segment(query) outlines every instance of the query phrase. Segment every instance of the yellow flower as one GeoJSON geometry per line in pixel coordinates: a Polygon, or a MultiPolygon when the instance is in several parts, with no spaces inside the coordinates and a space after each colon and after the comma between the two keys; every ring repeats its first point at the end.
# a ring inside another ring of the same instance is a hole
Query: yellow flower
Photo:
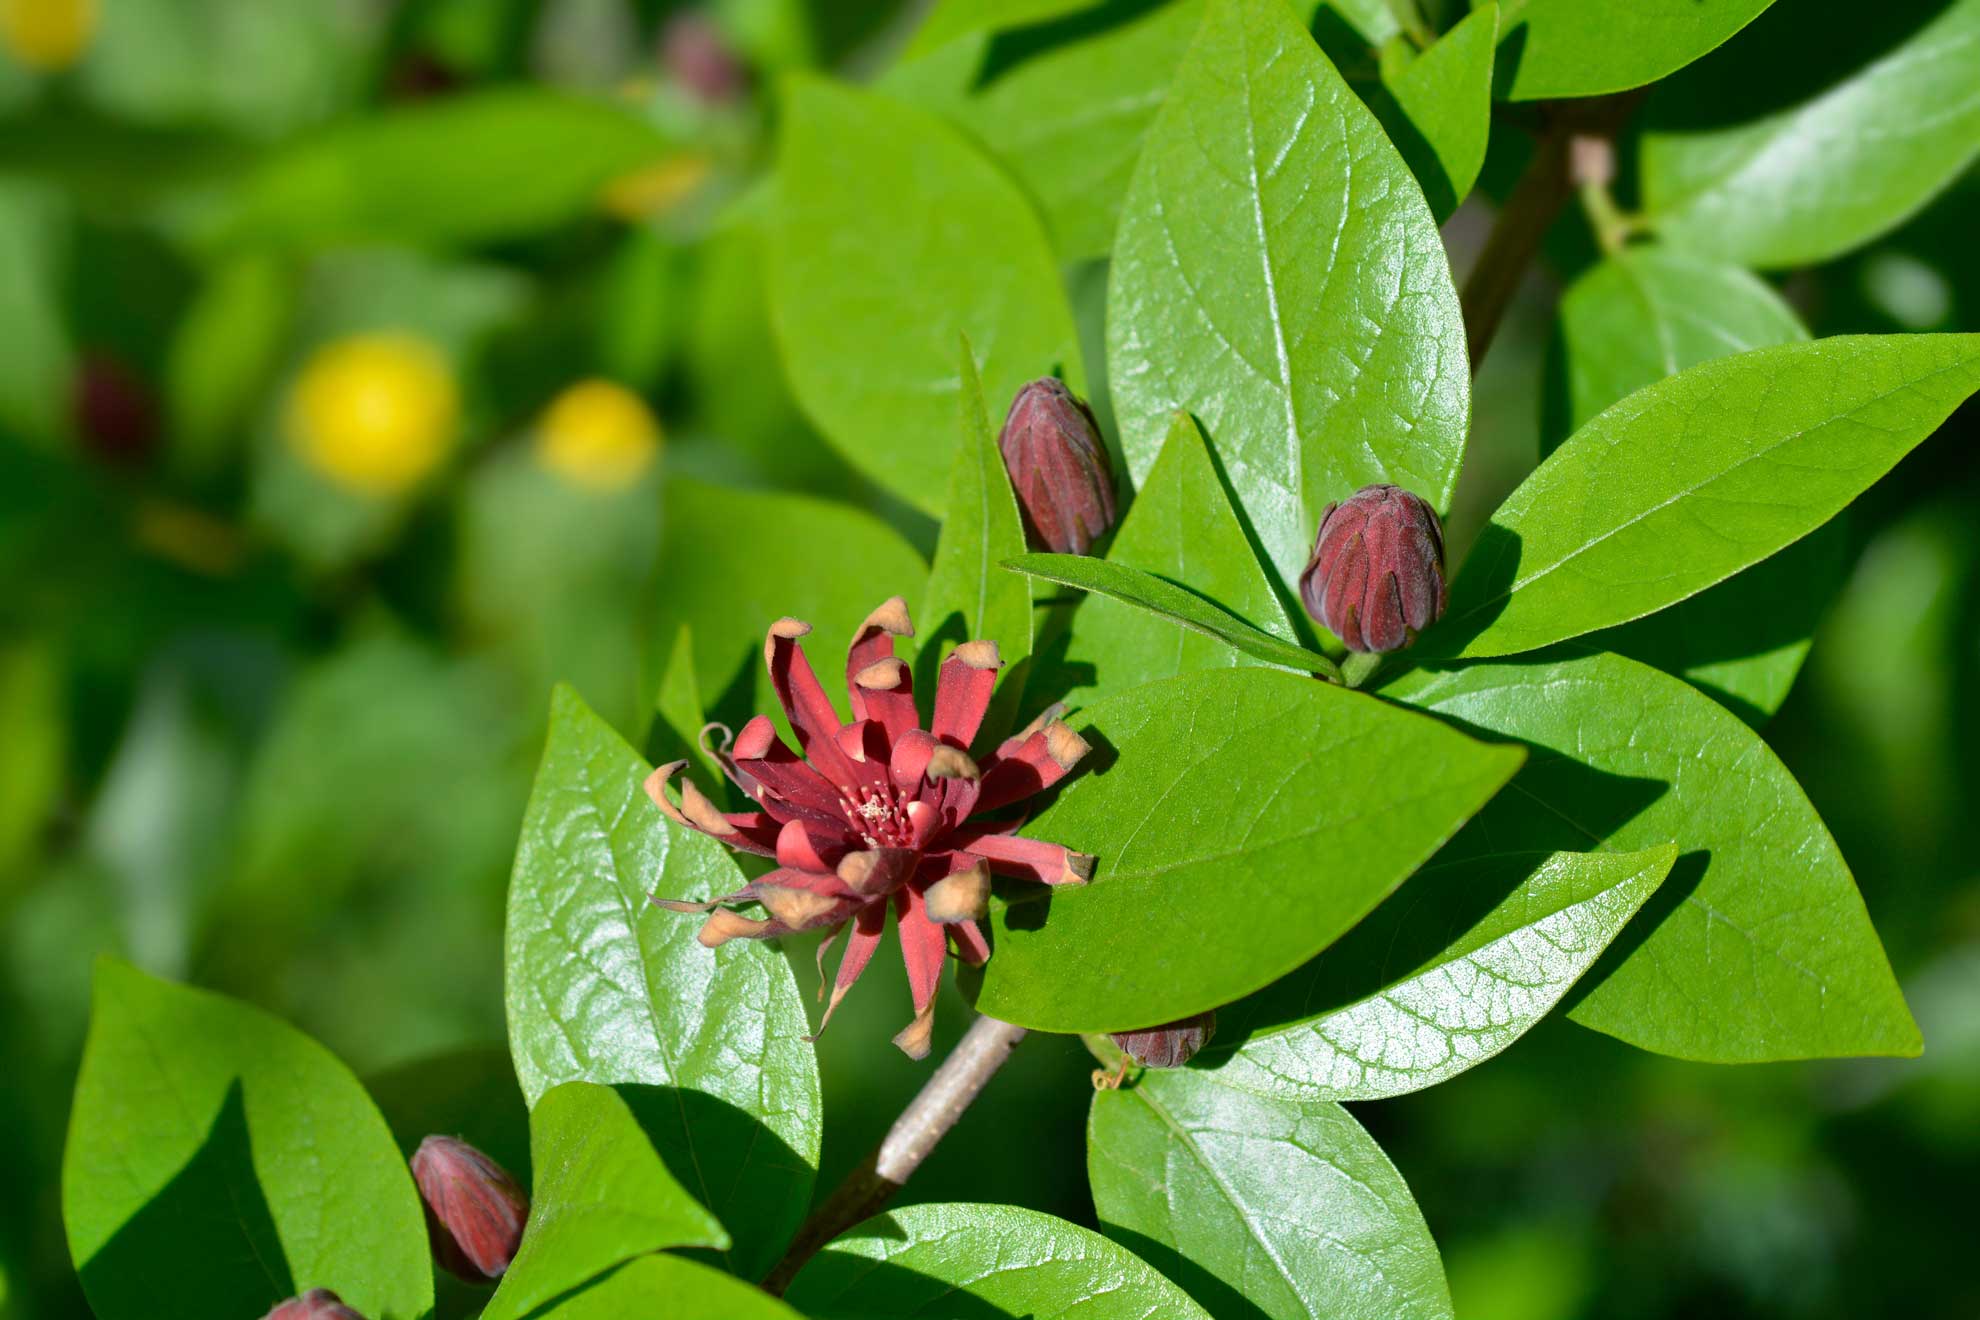
{"type": "Polygon", "coordinates": [[[307,461],[338,484],[370,496],[393,496],[409,490],[438,467],[453,444],[459,419],[458,388],[444,355],[431,343],[410,334],[382,333],[349,337],[323,347],[311,358],[291,393],[288,418],[290,440],[307,461]]]}
{"type": "Polygon", "coordinates": [[[99,0],[0,0],[0,45],[20,65],[39,72],[56,72],[77,63],[95,35],[99,19],[99,0]]]}
{"type": "Polygon", "coordinates": [[[653,461],[662,441],[661,427],[642,399],[635,393],[613,382],[594,378],[569,387],[552,402],[539,423],[536,440],[536,457],[545,467],[580,487],[603,492],[620,491],[637,481],[653,461]]]}

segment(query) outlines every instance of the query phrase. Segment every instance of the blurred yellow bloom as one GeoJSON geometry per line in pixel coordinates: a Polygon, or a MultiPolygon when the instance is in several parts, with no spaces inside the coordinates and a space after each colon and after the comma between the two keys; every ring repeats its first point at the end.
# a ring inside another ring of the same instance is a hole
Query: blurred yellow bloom
{"type": "Polygon", "coordinates": [[[599,201],[607,213],[622,221],[633,222],[664,215],[672,211],[696,191],[711,173],[712,163],[708,157],[692,153],[678,153],[654,164],[620,175],[605,183],[599,201]]]}
{"type": "Polygon", "coordinates": [[[541,464],[574,484],[593,490],[612,493],[636,482],[653,462],[662,440],[661,428],[643,400],[635,393],[610,381],[593,379],[569,387],[553,401],[539,422],[535,452],[541,464]]]}
{"type": "Polygon", "coordinates": [[[14,60],[28,69],[50,73],[67,68],[79,60],[91,42],[99,23],[99,0],[0,0],[0,43],[14,60]]]}
{"type": "Polygon", "coordinates": [[[291,393],[288,416],[289,438],[306,460],[333,481],[369,496],[389,496],[406,492],[439,466],[454,442],[459,418],[458,390],[445,356],[431,343],[410,334],[382,333],[348,337],[316,351],[291,393]]]}

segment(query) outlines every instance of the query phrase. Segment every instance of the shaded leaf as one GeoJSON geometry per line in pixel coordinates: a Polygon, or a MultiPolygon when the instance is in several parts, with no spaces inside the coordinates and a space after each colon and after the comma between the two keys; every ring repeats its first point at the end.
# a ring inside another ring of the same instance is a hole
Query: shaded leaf
{"type": "Polygon", "coordinates": [[[1689,0],[1504,0],[1500,25],[1501,58],[1500,95],[1516,100],[1593,96],[1635,88],[1662,78],[1713,50],[1766,9],[1773,0],[1718,0],[1713,4],[1689,0]]]}
{"type": "Polygon", "coordinates": [[[673,1127],[649,1131],[668,1166],[696,1199],[739,1235],[726,1260],[735,1272],[754,1279],[770,1267],[803,1214],[814,1177],[821,1123],[818,1077],[804,1010],[789,966],[775,948],[739,939],[711,952],[696,941],[697,922],[651,906],[651,894],[695,900],[733,891],[744,882],[729,852],[707,836],[670,825],[641,791],[648,765],[563,687],[553,700],[550,737],[525,818],[510,889],[506,978],[511,1047],[525,1095],[535,1104],[549,1087],[571,1080],[674,1088],[673,1127]]]}
{"type": "Polygon", "coordinates": [[[354,1076],[320,1045],[261,1011],[217,995],[161,981],[106,958],[97,967],[94,1004],[63,1168],[63,1211],[70,1249],[93,1311],[106,1320],[255,1315],[308,1287],[330,1287],[370,1316],[419,1317],[433,1306],[432,1273],[418,1195],[389,1130],[354,1076]]]}
{"type": "Polygon", "coordinates": [[[1394,104],[1396,114],[1384,114],[1380,103],[1375,108],[1410,169],[1421,184],[1435,220],[1441,225],[1468,195],[1482,168],[1490,135],[1493,70],[1498,11],[1492,3],[1478,8],[1423,52],[1392,73],[1385,68],[1382,81],[1394,104]]]}
{"type": "Polygon", "coordinates": [[[540,1312],[531,1320],[624,1320],[629,1316],[678,1317],[682,1320],[801,1320],[797,1312],[759,1289],[690,1260],[663,1254],[640,1257],[540,1312]]]}
{"type": "Polygon", "coordinates": [[[1026,1316],[1033,1320],[1207,1320],[1207,1316],[1179,1289],[1132,1253],[1088,1230],[1044,1214],[1011,1206],[959,1204],[910,1206],[870,1219],[832,1243],[800,1271],[787,1293],[788,1300],[815,1320],[956,1314],[1026,1316]]]}
{"type": "Polygon", "coordinates": [[[1051,249],[1038,219],[1020,191],[958,132],[926,112],[877,94],[803,77],[787,90],[771,240],[770,296],[781,352],[797,397],[828,439],[861,471],[929,513],[941,513],[952,452],[957,390],[955,344],[962,333],[981,346],[986,397],[1005,401],[1027,380],[1054,373],[1083,389],[1076,332],[1051,249]]]}
{"type": "Polygon", "coordinates": [[[1738,718],[1682,682],[1623,657],[1603,654],[1522,664],[1491,664],[1404,675],[1384,693],[1470,729],[1520,740],[1533,751],[1527,767],[1477,825],[1507,850],[1635,850],[1677,841],[1681,857],[1642,918],[1578,990],[1569,1015],[1576,1021],[1652,1051],[1712,1063],[1868,1054],[1915,1054],[1920,1040],[1854,882],[1833,839],[1784,765],[1738,718]]]}
{"type": "Polygon", "coordinates": [[[1152,468],[1175,410],[1189,411],[1202,422],[1253,530],[1287,585],[1297,579],[1324,506],[1371,482],[1394,482],[1447,509],[1461,458],[1470,393],[1465,338],[1445,252],[1421,190],[1383,132],[1281,0],[1215,0],[1140,158],[1125,206],[1112,271],[1108,312],[1109,371],[1124,453],[1138,485],[1152,468]]]}
{"type": "Polygon", "coordinates": [[[1510,778],[1522,759],[1515,749],[1486,746],[1377,700],[1312,678],[1243,667],[1153,682],[1093,705],[1073,721],[1098,750],[1089,765],[1023,833],[1097,856],[1096,877],[1082,888],[1043,892],[1028,886],[993,904],[994,949],[977,998],[978,1009],[1006,1021],[1053,1031],[1114,1031],[1163,1023],[1230,1002],[1302,964],[1365,916],[1510,778]]]}
{"type": "Polygon", "coordinates": [[[1417,1320],[1452,1316],[1451,1300],[1435,1243],[1401,1175],[1357,1122],[1339,1105],[1261,1096],[1225,1086],[1218,1076],[1193,1069],[1149,1070],[1126,1088],[1095,1093],[1088,1126],[1088,1168],[1096,1209],[1108,1236],[1136,1249],[1218,1316],[1258,1315],[1273,1320],[1417,1320]]]}
{"type": "Polygon", "coordinates": [[[1847,336],[1757,350],[1698,366],[1639,391],[1589,422],[1547,459],[1499,508],[1453,585],[1451,609],[1428,643],[1440,653],[1485,656],[1514,654],[1640,617],[1683,599],[1782,549],[1825,523],[1932,432],[1980,383],[1980,335],[1847,336]]]}
{"type": "Polygon", "coordinates": [[[1224,1086],[1290,1100],[1365,1100],[1412,1092],[1449,1079],[1498,1054],[1541,1020],[1605,949],[1661,882],[1678,854],[1675,844],[1634,853],[1526,853],[1497,851],[1482,829],[1463,832],[1410,885],[1313,962],[1264,990],[1219,1012],[1219,1035],[1198,1058],[1224,1086]]]}

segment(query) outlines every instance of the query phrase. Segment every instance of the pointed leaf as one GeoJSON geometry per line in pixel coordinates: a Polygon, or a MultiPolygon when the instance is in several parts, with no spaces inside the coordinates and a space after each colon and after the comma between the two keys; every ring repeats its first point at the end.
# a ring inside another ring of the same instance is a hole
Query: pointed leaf
{"type": "Polygon", "coordinates": [[[979,1010],[1006,1021],[1057,1032],[1114,1031],[1162,1023],[1231,1002],[1299,966],[1350,928],[1399,884],[1509,779],[1522,759],[1513,749],[1487,746],[1363,694],[1280,671],[1244,668],[1187,675],[1144,685],[1089,707],[1073,721],[1101,752],[1023,832],[1098,857],[1094,879],[1082,888],[1016,888],[993,905],[994,947],[977,1000],[979,1010]]]}
{"type": "MultiPolygon", "coordinates": [[[[1285,657],[1295,635],[1287,615],[1243,531],[1201,435],[1191,418],[1176,415],[1162,452],[1111,543],[1106,562],[1182,584],[1222,608],[1212,610],[1202,600],[1187,606],[1229,633],[1228,613],[1261,622],[1258,630],[1281,643],[1272,653],[1285,657]]],[[[1194,671],[1252,663],[1250,651],[1178,618],[1165,618],[1099,589],[1077,608],[1063,664],[1078,683],[1065,697],[1073,704],[1095,691],[1117,692],[1139,683],[1194,671]]],[[[1295,668],[1320,668],[1321,657],[1303,652],[1295,668]]]]}
{"type": "Polygon", "coordinates": [[[63,1164],[63,1214],[72,1256],[93,1312],[106,1320],[191,1320],[257,1315],[308,1287],[329,1287],[370,1316],[420,1317],[432,1307],[432,1269],[418,1195],[390,1131],[355,1077],[320,1045],[272,1016],[224,997],[155,979],[125,964],[104,958],[97,966],[93,1009],[63,1164]]]}
{"type": "MultiPolygon", "coordinates": [[[[1937,16],[1864,67],[1786,108],[1727,119],[1712,112],[1721,99],[1743,107],[1756,83],[1769,86],[1802,61],[1799,42],[1833,43],[1839,28],[1859,37],[1868,23],[1857,4],[1803,2],[1783,8],[1712,64],[1672,87],[1659,102],[1685,112],[1654,123],[1644,137],[1641,172],[1646,213],[1660,234],[1682,247],[1752,265],[1777,268],[1810,264],[1847,252],[1898,225],[1961,175],[1980,150],[1980,0],[1925,7],[1937,16]]],[[[1914,22],[1922,7],[1901,6],[1890,11],[1899,21],[1914,22]]]]}
{"type": "Polygon", "coordinates": [[[633,1083],[675,1089],[674,1127],[651,1133],[670,1169],[692,1195],[739,1235],[726,1260],[734,1272],[753,1279],[768,1269],[802,1216],[815,1173],[821,1121],[819,1083],[804,1010],[789,965],[773,947],[739,939],[712,951],[696,942],[697,922],[650,905],[651,894],[695,900],[733,891],[744,881],[731,855],[711,838],[669,824],[641,790],[649,766],[565,688],[553,700],[550,737],[526,814],[510,889],[506,978],[511,1047],[525,1094],[533,1103],[559,1082],[633,1083]]]}
{"type": "Polygon", "coordinates": [[[1020,191],[957,131],[927,113],[883,96],[807,77],[792,82],[785,99],[775,214],[771,228],[770,297],[781,349],[797,397],[824,434],[861,471],[929,513],[941,514],[952,454],[957,390],[955,343],[964,332],[984,348],[983,383],[990,400],[1008,400],[1026,380],[1053,373],[1082,390],[1077,333],[1043,226],[1020,191]]]}
{"type": "Polygon", "coordinates": [[[1277,1320],[1449,1320],[1452,1305],[1436,1245],[1401,1175],[1357,1122],[1339,1105],[1261,1096],[1224,1086],[1218,1076],[1193,1069],[1148,1070],[1123,1089],[1095,1093],[1088,1127],[1088,1167],[1096,1208],[1107,1235],[1137,1250],[1217,1315],[1257,1315],[1277,1320]]]}
{"type": "Polygon", "coordinates": [[[631,1316],[672,1317],[694,1320],[803,1320],[796,1311],[758,1288],[685,1258],[663,1254],[640,1257],[533,1315],[531,1320],[624,1320],[631,1316]]]}
{"type": "Polygon", "coordinates": [[[1223,1085],[1283,1099],[1357,1101],[1409,1093],[1449,1079],[1501,1052],[1542,1019],[1593,963],[1661,882],[1677,856],[1675,844],[1634,853],[1520,853],[1499,851],[1477,828],[1467,830],[1412,880],[1406,894],[1382,907],[1309,965],[1219,1014],[1218,1035],[1197,1059],[1223,1085]],[[1466,927],[1464,921],[1482,906],[1489,908],[1466,927]]]}
{"type": "Polygon", "coordinates": [[[1506,0],[1500,25],[1501,57],[1501,94],[1513,100],[1583,97],[1622,91],[1656,81],[1712,51],[1766,9],[1773,0],[1719,0],[1714,4],[1690,0],[1506,0]]]}
{"type": "Polygon", "coordinates": [[[1108,306],[1109,371],[1124,451],[1137,485],[1152,468],[1175,410],[1197,415],[1224,463],[1244,514],[1288,588],[1304,564],[1322,508],[1370,482],[1394,482],[1447,509],[1462,455],[1470,393],[1466,341],[1445,252],[1422,192],[1371,113],[1353,94],[1282,0],[1215,0],[1147,141],[1123,210],[1108,306]]]}
{"type": "Polygon", "coordinates": [[[1831,518],[1927,436],[1980,385],[1980,335],[1895,335],[1843,337],[1757,350],[1709,362],[1641,390],[1589,422],[1547,459],[1501,506],[1453,585],[1450,613],[1431,635],[1430,654],[1510,655],[1644,616],[1702,590],[1803,537],[1831,518]]]}
{"type": "Polygon", "coordinates": [[[1406,674],[1383,693],[1472,729],[1520,740],[1534,753],[1510,792],[1481,815],[1479,826],[1507,849],[1644,849],[1675,839],[1682,854],[1634,930],[1578,989],[1571,1018],[1651,1051],[1702,1061],[1743,1062],[1853,1055],[1916,1054],[1919,1037],[1844,859],[1800,788],[1768,748],[1739,719],[1686,684],[1623,657],[1602,654],[1517,665],[1500,664],[1406,674]]]}
{"type": "Polygon", "coordinates": [[[1181,1290],[1132,1253],[1088,1230],[1044,1214],[1012,1206],[959,1204],[910,1206],[870,1219],[835,1241],[801,1270],[786,1296],[814,1320],[876,1320],[880,1317],[963,1315],[1023,1316],[1040,1320],[1209,1320],[1181,1290]]]}
{"type": "Polygon", "coordinates": [[[1483,165],[1489,138],[1498,7],[1489,3],[1478,8],[1394,74],[1384,71],[1383,84],[1393,101],[1397,119],[1377,109],[1406,162],[1422,186],[1434,218],[1442,224],[1468,195],[1483,165]]]}
{"type": "Polygon", "coordinates": [[[482,1320],[515,1320],[632,1258],[674,1246],[729,1248],[731,1239],[712,1215],[695,1201],[668,1170],[643,1129],[628,1097],[672,1105],[676,1097],[658,1088],[614,1088],[572,1080],[544,1092],[531,1115],[533,1181],[529,1219],[521,1247],[484,1312],[482,1320]]]}
{"type": "Polygon", "coordinates": [[[1006,562],[1007,569],[1098,594],[1205,637],[1266,662],[1307,673],[1338,674],[1333,661],[1262,630],[1188,588],[1124,564],[1077,555],[1027,554],[1006,562]]]}

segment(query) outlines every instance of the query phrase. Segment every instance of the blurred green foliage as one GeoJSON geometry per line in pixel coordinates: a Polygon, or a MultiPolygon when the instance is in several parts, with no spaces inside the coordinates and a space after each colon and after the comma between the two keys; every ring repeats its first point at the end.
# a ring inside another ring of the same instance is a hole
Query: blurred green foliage
{"type": "MultiPolygon", "coordinates": [[[[804,420],[777,361],[764,285],[761,179],[783,72],[878,73],[913,35],[919,7],[864,0],[714,0],[701,10],[746,68],[738,95],[709,99],[663,56],[672,0],[108,0],[73,66],[44,71],[0,50],[0,1066],[1,1318],[84,1316],[57,1215],[57,1171],[97,952],[241,996],[287,1017],[373,1079],[407,1149],[428,1129],[494,1125],[476,1137],[522,1166],[521,1112],[463,1115],[432,1082],[499,1073],[503,886],[556,679],[640,744],[683,621],[703,702],[721,712],[767,612],[797,612],[842,635],[874,601],[857,580],[812,581],[803,538],[751,526],[782,509],[844,522],[888,557],[933,550],[932,524],[869,486],[804,420]],[[416,335],[441,352],[459,388],[460,421],[436,470],[389,498],[342,488],[291,444],[290,389],[324,346],[378,331],[416,335]],[[664,430],[663,458],[618,490],[584,488],[539,457],[544,409],[572,383],[602,376],[638,391],[664,430]],[[746,589],[696,575],[695,544],[758,537],[746,589]],[[787,493],[713,497],[705,482],[787,493]],[[860,506],[820,515],[793,494],[860,506]]],[[[1860,504],[1847,526],[1849,577],[1800,681],[1767,731],[1848,855],[1928,1041],[1923,1061],[1705,1068],[1650,1056],[1553,1019],[1502,1063],[1356,1113],[1406,1175],[1446,1256],[1464,1317],[1980,1315],[1980,1284],[1961,1270],[1980,1140],[1980,874],[1965,826],[1980,808],[1980,426],[1970,407],[1860,504]]],[[[1031,1040],[909,1186],[906,1201],[1008,1201],[1093,1224],[1082,1149],[1090,1060],[1069,1037],[1031,1040]]],[[[1773,281],[1816,334],[1974,327],[1980,320],[1979,177],[1972,175],[1862,251],[1773,281]]],[[[1568,216],[1475,386],[1472,450],[1450,529],[1457,550],[1541,452],[1541,381],[1558,294],[1593,258],[1579,217],[1568,216]]],[[[925,1073],[887,1044],[906,993],[902,968],[883,957],[821,1042],[829,1187],[869,1149],[925,1073]]],[[[1107,219],[1049,178],[1026,182],[1069,215],[1062,256],[1104,249],[1107,219]]],[[[1073,269],[1074,315],[1097,379],[1104,263],[1073,269]]],[[[1487,197],[1445,227],[1460,273],[1483,237],[1487,197]]],[[[1502,196],[1523,139],[1496,133],[1480,190],[1502,196]]],[[[1802,63],[1749,96],[1782,101],[1834,72],[1802,63]]],[[[1859,67],[1918,27],[1893,20],[1889,36],[1834,58],[1859,67]]],[[[968,1013],[946,988],[935,1049],[952,1044],[968,1013]]],[[[927,64],[918,95],[936,109],[959,97],[927,64]]],[[[789,953],[807,991],[817,982],[807,942],[789,953]]],[[[1750,38],[1734,39],[1726,67],[1753,62],[1750,38]]],[[[956,103],[997,132],[996,106],[956,103]]]]}

